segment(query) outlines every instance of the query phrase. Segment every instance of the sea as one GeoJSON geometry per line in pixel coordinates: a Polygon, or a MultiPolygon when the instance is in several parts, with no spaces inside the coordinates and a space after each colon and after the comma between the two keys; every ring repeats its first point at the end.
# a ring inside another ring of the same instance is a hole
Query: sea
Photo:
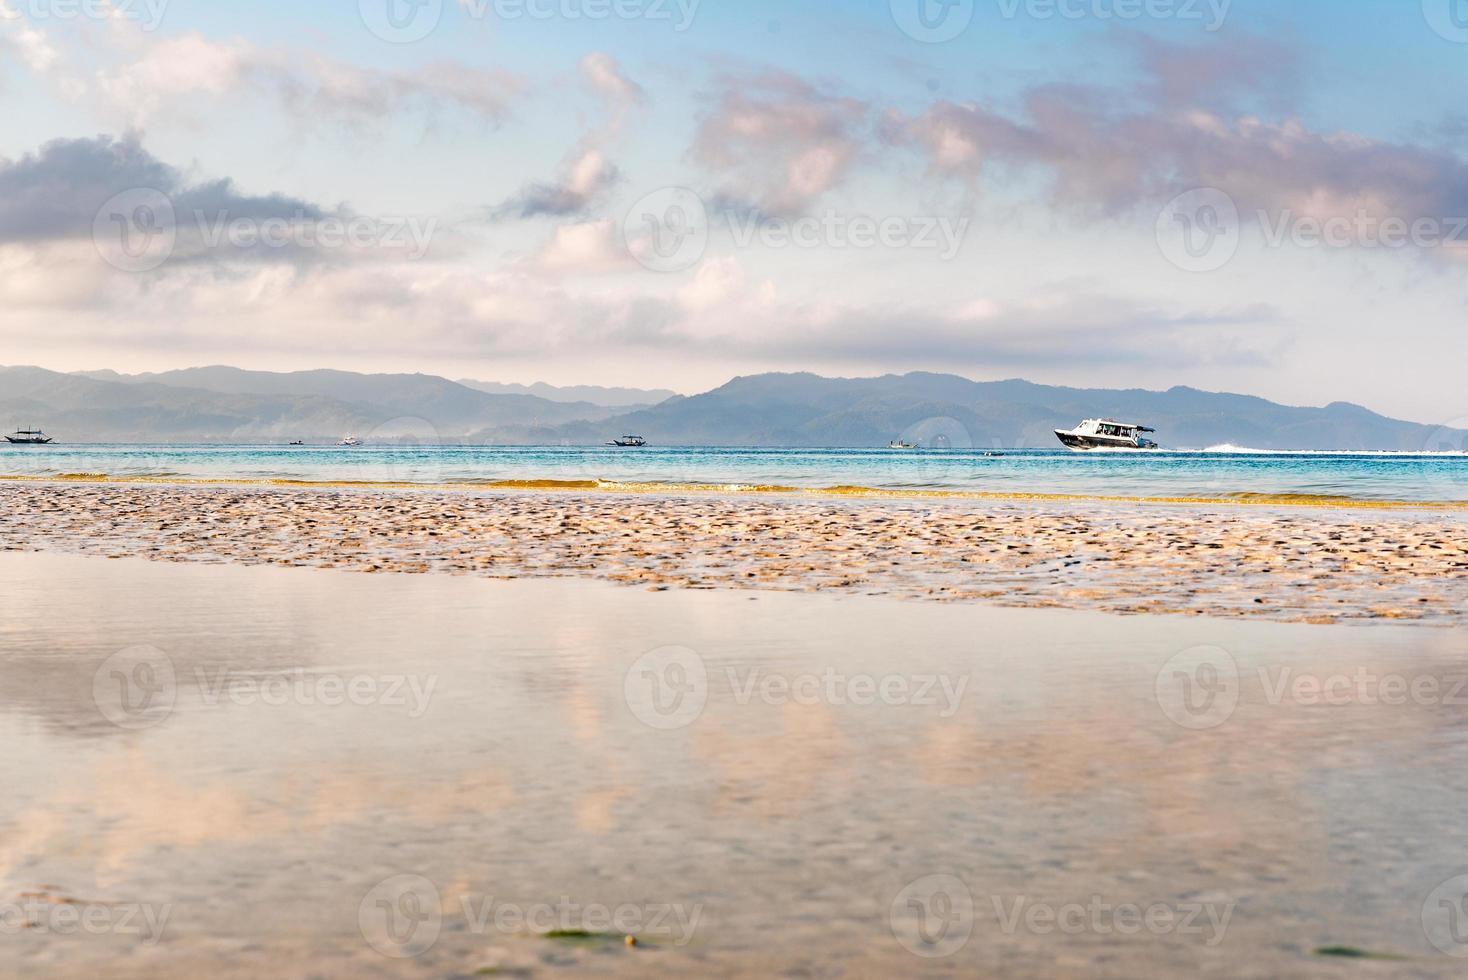
{"type": "Polygon", "coordinates": [[[759,492],[885,492],[1149,498],[1468,502],[1468,452],[1278,452],[1227,446],[1198,451],[1106,452],[1079,454],[1062,449],[810,449],[690,447],[615,448],[564,446],[514,447],[398,443],[349,448],[332,446],[82,444],[0,448],[0,476],[67,480],[222,481],[254,483],[407,484],[518,488],[759,492]]]}

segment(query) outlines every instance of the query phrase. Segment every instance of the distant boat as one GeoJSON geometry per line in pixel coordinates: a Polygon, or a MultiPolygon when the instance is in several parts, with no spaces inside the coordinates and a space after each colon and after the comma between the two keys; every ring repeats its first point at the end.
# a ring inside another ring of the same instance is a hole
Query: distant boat
{"type": "Polygon", "coordinates": [[[15,434],[6,436],[7,441],[14,445],[46,445],[52,443],[53,439],[44,435],[41,430],[18,430],[15,434]]]}
{"type": "Polygon", "coordinates": [[[913,450],[919,447],[915,444],[898,439],[890,443],[888,447],[889,450],[913,450]]]}
{"type": "Polygon", "coordinates": [[[622,448],[641,448],[647,445],[646,441],[642,436],[628,435],[608,443],[607,445],[622,448]]]}
{"type": "Polygon", "coordinates": [[[291,446],[303,446],[305,445],[303,441],[297,440],[298,441],[293,441],[288,444],[291,446]]]}
{"type": "Polygon", "coordinates": [[[1073,430],[1054,430],[1057,436],[1063,444],[1075,451],[1082,452],[1103,449],[1138,451],[1159,449],[1158,444],[1142,435],[1154,433],[1155,429],[1132,423],[1123,423],[1108,419],[1084,420],[1073,430]]]}
{"type": "Polygon", "coordinates": [[[338,447],[360,447],[362,444],[360,440],[353,435],[348,435],[338,442],[338,447]]]}

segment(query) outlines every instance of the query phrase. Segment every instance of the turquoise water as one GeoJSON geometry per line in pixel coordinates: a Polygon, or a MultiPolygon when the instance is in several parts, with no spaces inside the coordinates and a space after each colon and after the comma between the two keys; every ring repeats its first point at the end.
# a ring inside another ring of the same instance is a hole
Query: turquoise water
{"type": "Polygon", "coordinates": [[[160,478],[333,481],[399,481],[429,484],[513,481],[595,481],[681,485],[825,487],[856,486],[882,489],[1138,496],[1320,495],[1370,500],[1468,501],[1468,453],[1287,453],[1232,451],[1078,454],[1062,450],[1011,450],[994,457],[981,451],[805,449],[648,448],[639,450],[575,447],[368,446],[359,448],[195,445],[72,445],[0,449],[0,475],[49,476],[85,473],[120,478],[160,478]]]}

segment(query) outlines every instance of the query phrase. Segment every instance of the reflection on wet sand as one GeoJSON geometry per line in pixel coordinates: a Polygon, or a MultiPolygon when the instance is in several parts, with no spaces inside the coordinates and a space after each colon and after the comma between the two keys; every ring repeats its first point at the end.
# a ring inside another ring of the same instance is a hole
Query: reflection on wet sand
{"type": "Polygon", "coordinates": [[[0,944],[0,971],[17,976],[107,971],[120,976],[387,975],[541,974],[576,968],[632,976],[714,973],[1335,976],[1339,968],[1311,951],[1336,942],[1409,957],[1365,965],[1368,975],[1455,976],[1457,964],[1423,936],[1423,901],[1468,858],[1456,829],[1468,788],[1461,761],[1468,709],[1447,695],[1464,664],[1456,633],[1408,628],[1349,629],[933,605],[921,608],[882,599],[709,592],[636,593],[593,582],[506,582],[0,555],[0,588],[25,600],[5,609],[0,774],[12,804],[0,818],[0,903],[38,892],[170,909],[162,940],[151,946],[129,933],[77,937],[29,927],[0,944]],[[95,699],[92,672],[119,648],[143,643],[165,652],[180,680],[172,710],[145,729],[110,722],[95,699]],[[1082,906],[1095,900],[1226,912],[1208,932],[1045,931],[1006,919],[1011,908],[1082,906]],[[947,875],[970,893],[965,943],[931,960],[906,948],[890,908],[914,880],[947,875]],[[1160,672],[1183,647],[1225,650],[1238,671],[1237,705],[1191,729],[1157,696],[1160,672]],[[323,680],[419,679],[427,703],[395,702],[371,682],[359,704],[217,697],[195,680],[200,665],[250,678],[307,678],[314,699],[323,680]],[[694,660],[668,691],[707,675],[706,703],[661,728],[626,693],[633,662],[672,643],[694,660]],[[1297,680],[1341,673],[1438,679],[1437,696],[1401,704],[1315,703],[1297,680]],[[393,893],[387,907],[427,915],[438,931],[410,956],[384,955],[359,920],[376,887],[406,876],[420,892],[393,893]],[[570,907],[627,913],[641,942],[543,938],[534,913],[570,907]],[[935,677],[963,696],[952,706],[919,695],[935,677]]]}

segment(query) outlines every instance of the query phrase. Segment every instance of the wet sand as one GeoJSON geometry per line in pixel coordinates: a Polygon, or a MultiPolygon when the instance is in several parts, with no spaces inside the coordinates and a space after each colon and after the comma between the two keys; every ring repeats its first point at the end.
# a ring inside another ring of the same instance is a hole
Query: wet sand
{"type": "Polygon", "coordinates": [[[518,492],[15,482],[0,484],[0,548],[185,561],[223,561],[311,566],[377,572],[443,572],[504,578],[579,576],[657,588],[716,588],[854,593],[948,602],[979,601],[1015,606],[1248,618],[1315,623],[1388,620],[1461,627],[1468,618],[1468,538],[1459,512],[1065,501],[930,500],[523,491],[518,492]]]}
{"type": "MultiPolygon", "coordinates": [[[[655,593],[593,581],[390,575],[0,553],[0,786],[0,972],[8,976],[218,977],[641,976],[1458,977],[1467,954],[1440,902],[1463,900],[1468,853],[1460,822],[1468,796],[1468,702],[1461,632],[1383,623],[1368,628],[996,608],[986,603],[915,603],[841,590],[825,595],[681,589],[655,593]],[[112,926],[92,935],[66,926],[72,909],[112,926]],[[1315,952],[1332,946],[1385,958],[1342,960],[1315,952]],[[548,938],[550,928],[586,928],[597,936],[548,938]],[[1395,676],[1413,696],[1380,696],[1395,676]],[[1367,678],[1338,691],[1334,677],[1367,678]]],[[[139,533],[110,514],[97,533],[139,533]]]]}

